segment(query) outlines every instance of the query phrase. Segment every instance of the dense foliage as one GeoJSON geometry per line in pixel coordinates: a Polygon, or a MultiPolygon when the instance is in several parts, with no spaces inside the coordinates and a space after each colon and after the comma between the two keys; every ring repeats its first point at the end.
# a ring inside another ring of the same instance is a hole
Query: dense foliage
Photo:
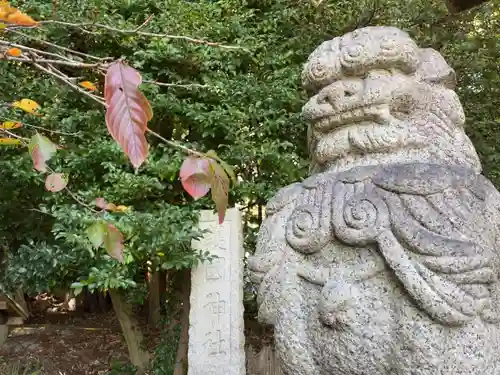
{"type": "MultiPolygon", "coordinates": [[[[149,0],[63,0],[57,1],[25,0],[10,2],[38,20],[56,20],[68,23],[47,23],[35,29],[25,29],[0,34],[0,39],[58,53],[62,52],[41,42],[46,41],[97,57],[125,58],[149,82],[156,81],[180,86],[143,83],[141,87],[155,112],[149,126],[166,139],[175,140],[199,151],[213,150],[235,170],[240,184],[230,192],[230,205],[237,204],[245,210],[247,248],[252,251],[255,229],[263,214],[262,206],[278,188],[303,178],[307,174],[306,128],[299,115],[306,96],[300,89],[300,70],[309,53],[322,41],[362,26],[373,25],[393,25],[408,30],[421,46],[430,46],[440,51],[458,74],[458,91],[467,113],[468,131],[483,161],[486,174],[500,187],[500,143],[496,141],[500,116],[500,78],[498,61],[500,57],[500,13],[498,0],[459,15],[449,15],[442,0],[412,0],[405,3],[393,0],[340,1],[228,0],[219,1],[149,0]],[[189,42],[174,35],[186,35],[239,48],[189,42]],[[150,16],[151,20],[139,31],[151,33],[168,33],[171,37],[158,38],[134,32],[150,16]],[[91,23],[110,25],[117,30],[99,27],[91,23]]],[[[106,213],[106,219],[115,224],[125,235],[125,261],[120,265],[103,250],[94,249],[84,232],[95,220],[95,215],[65,192],[51,193],[44,191],[43,178],[33,169],[29,154],[22,150],[9,147],[0,148],[0,245],[7,256],[3,278],[5,287],[22,283],[28,292],[44,291],[78,282],[77,287],[134,289],[138,283],[144,283],[143,272],[151,263],[164,269],[188,267],[209,255],[193,253],[189,245],[196,232],[197,209],[213,207],[208,198],[193,202],[182,188],[177,174],[185,156],[184,152],[149,137],[151,145],[147,162],[136,173],[119,147],[107,133],[102,106],[30,64],[0,61],[0,121],[15,120],[27,124],[15,133],[30,137],[35,126],[47,129],[45,133],[62,147],[51,162],[52,169],[70,174],[69,187],[78,200],[89,203],[98,197],[130,208],[122,212],[106,213]],[[31,98],[42,104],[42,116],[34,116],[2,105],[20,98],[31,98]]],[[[93,68],[62,66],[61,71],[79,81],[93,82],[102,93],[104,78],[93,68]]]]}

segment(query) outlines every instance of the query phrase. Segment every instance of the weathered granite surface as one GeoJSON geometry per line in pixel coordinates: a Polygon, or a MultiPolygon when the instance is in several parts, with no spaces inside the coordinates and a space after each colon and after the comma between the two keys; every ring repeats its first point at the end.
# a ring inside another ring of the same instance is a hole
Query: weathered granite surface
{"type": "Polygon", "coordinates": [[[218,224],[218,216],[210,210],[202,210],[199,223],[200,229],[209,231],[200,239],[193,242],[193,248],[208,252],[219,257],[211,262],[205,262],[192,269],[190,304],[190,315],[188,361],[188,375],[245,375],[245,354],[243,291],[243,265],[242,260],[244,256],[242,218],[240,212],[236,207],[226,210],[225,222],[221,225],[218,224]]]}
{"type": "Polygon", "coordinates": [[[500,195],[488,180],[480,175],[481,167],[476,151],[463,130],[465,115],[454,89],[455,75],[439,53],[431,49],[421,49],[401,30],[390,27],[367,27],[323,43],[311,55],[304,69],[303,82],[311,97],[302,110],[309,123],[308,142],[312,160],[310,178],[280,190],[267,206],[267,217],[260,230],[256,253],[248,262],[255,282],[260,283],[258,297],[260,321],[275,325],[275,341],[286,375],[500,375],[499,284],[497,279],[500,263],[498,247],[500,195]]]}

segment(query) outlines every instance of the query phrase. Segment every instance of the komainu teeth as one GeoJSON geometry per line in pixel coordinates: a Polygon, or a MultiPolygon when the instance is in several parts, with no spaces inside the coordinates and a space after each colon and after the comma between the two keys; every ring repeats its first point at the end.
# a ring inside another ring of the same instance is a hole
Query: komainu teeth
{"type": "Polygon", "coordinates": [[[326,117],[320,120],[314,125],[316,129],[322,132],[330,130],[340,123],[345,123],[351,121],[371,120],[375,116],[382,111],[388,112],[389,110],[386,104],[373,104],[375,105],[366,106],[355,108],[349,111],[342,112],[332,116],[326,117]]]}

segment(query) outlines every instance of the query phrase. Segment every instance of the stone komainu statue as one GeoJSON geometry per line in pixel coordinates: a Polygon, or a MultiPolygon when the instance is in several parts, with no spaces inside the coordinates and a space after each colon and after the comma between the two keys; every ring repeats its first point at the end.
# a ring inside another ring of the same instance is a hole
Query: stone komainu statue
{"type": "Polygon", "coordinates": [[[248,262],[254,281],[260,284],[258,298],[260,320],[275,325],[275,344],[287,375],[500,375],[499,283],[497,279],[500,265],[498,245],[500,203],[499,194],[492,184],[480,174],[481,166],[474,148],[463,128],[465,118],[462,107],[454,91],[455,75],[439,53],[431,49],[420,49],[404,31],[390,27],[367,27],[323,43],[313,52],[304,68],[303,82],[311,97],[302,110],[309,123],[308,142],[312,160],[310,178],[284,188],[267,204],[267,217],[260,230],[256,253],[248,262]]]}

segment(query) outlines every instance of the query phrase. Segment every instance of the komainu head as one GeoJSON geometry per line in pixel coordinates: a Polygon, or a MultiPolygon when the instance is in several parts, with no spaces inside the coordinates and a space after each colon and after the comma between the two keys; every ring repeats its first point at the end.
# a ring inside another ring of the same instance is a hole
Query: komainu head
{"type": "Polygon", "coordinates": [[[473,146],[463,130],[465,118],[461,103],[453,90],[455,85],[455,73],[436,50],[418,47],[407,33],[392,27],[366,27],[322,43],[310,56],[303,70],[303,85],[311,97],[303,108],[303,116],[309,123],[308,143],[312,159],[312,172],[327,170],[345,170],[355,166],[415,161],[462,165],[480,171],[480,163],[473,146]]]}

